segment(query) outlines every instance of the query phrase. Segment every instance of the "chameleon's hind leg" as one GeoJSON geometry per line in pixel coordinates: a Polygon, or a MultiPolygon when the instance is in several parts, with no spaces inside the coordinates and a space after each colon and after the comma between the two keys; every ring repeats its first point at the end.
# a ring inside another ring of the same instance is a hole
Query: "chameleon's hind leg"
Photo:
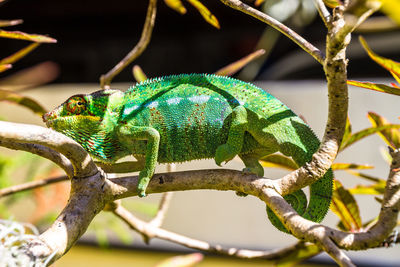
{"type": "Polygon", "coordinates": [[[259,162],[260,154],[250,153],[248,154],[239,154],[239,156],[243,162],[245,166],[246,167],[242,170],[245,172],[249,172],[257,175],[258,176],[263,177],[264,175],[264,169],[260,163],[259,162]]]}
{"type": "Polygon", "coordinates": [[[223,161],[227,162],[234,158],[238,154],[239,154],[242,149],[245,131],[247,130],[247,111],[244,106],[238,106],[232,110],[232,121],[229,129],[228,138],[226,143],[219,146],[218,147],[215,154],[215,162],[219,167],[223,161]]]}

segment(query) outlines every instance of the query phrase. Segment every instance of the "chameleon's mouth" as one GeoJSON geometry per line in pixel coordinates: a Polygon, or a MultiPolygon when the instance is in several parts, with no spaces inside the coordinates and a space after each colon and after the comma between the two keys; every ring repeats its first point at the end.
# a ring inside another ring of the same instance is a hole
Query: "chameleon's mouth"
{"type": "Polygon", "coordinates": [[[49,112],[42,115],[43,122],[47,125],[45,126],[49,127],[51,126],[53,117],[54,117],[52,113],[54,112],[49,112]]]}

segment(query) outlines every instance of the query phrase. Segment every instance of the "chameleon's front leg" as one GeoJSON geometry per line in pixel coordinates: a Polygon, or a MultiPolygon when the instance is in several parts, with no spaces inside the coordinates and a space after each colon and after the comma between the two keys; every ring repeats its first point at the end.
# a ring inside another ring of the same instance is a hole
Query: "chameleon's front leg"
{"type": "Polygon", "coordinates": [[[140,171],[139,175],[139,179],[137,188],[139,196],[142,197],[146,196],[145,191],[152,176],[153,176],[158,157],[158,153],[160,140],[160,136],[159,132],[155,129],[151,127],[146,127],[132,126],[128,125],[121,127],[119,132],[119,136],[124,142],[132,152],[132,154],[135,154],[134,147],[134,142],[138,140],[147,140],[144,163],[144,168],[140,171]]]}

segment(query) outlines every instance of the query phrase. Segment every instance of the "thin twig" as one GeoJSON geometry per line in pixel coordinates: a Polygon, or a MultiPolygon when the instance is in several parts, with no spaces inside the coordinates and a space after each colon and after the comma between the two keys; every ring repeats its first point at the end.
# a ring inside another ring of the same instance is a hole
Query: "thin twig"
{"type": "Polygon", "coordinates": [[[314,2],[317,8],[319,14],[325,25],[325,26],[329,27],[328,26],[331,21],[331,15],[329,11],[323,1],[324,0],[314,0],[314,2]]]}
{"type": "Polygon", "coordinates": [[[100,86],[104,89],[109,86],[113,78],[121,72],[128,65],[141,55],[149,43],[151,38],[153,28],[154,28],[156,13],[156,8],[157,0],[149,0],[149,3],[146,17],[145,22],[140,40],[134,48],[115,66],[111,70],[105,74],[101,76],[100,81],[100,86]]]}
{"type": "Polygon", "coordinates": [[[321,51],[291,29],[277,20],[258,10],[249,6],[238,0],[221,0],[224,4],[234,9],[238,10],[251,16],[269,25],[282,33],[293,41],[298,45],[304,50],[316,59],[319,63],[323,64],[324,59],[324,55],[321,51]]]}
{"type": "Polygon", "coordinates": [[[0,197],[2,197],[16,193],[33,189],[60,182],[69,180],[70,179],[66,176],[58,176],[60,177],[47,178],[29,182],[17,185],[12,186],[2,189],[0,189],[0,197]]]}
{"type": "Polygon", "coordinates": [[[120,205],[112,211],[115,215],[126,223],[134,230],[143,235],[153,238],[157,238],[172,242],[189,248],[196,249],[207,252],[211,252],[248,259],[259,258],[273,260],[284,256],[298,249],[298,244],[281,249],[266,251],[251,250],[235,248],[225,248],[219,245],[212,245],[204,241],[191,238],[163,229],[141,220],[136,217],[123,207],[120,205]]]}
{"type": "MultiPolygon", "coordinates": [[[[173,196],[173,192],[167,192],[163,194],[159,204],[159,207],[156,215],[149,223],[154,226],[159,228],[162,224],[164,220],[170,204],[171,200],[173,196]]],[[[167,165],[167,172],[172,172],[176,170],[176,165],[173,163],[171,163],[167,165]]]]}

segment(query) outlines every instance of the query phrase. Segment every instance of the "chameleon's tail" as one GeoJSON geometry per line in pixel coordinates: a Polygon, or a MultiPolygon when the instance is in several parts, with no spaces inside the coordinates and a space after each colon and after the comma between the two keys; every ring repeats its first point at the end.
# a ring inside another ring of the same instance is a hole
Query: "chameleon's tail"
{"type": "MultiPolygon", "coordinates": [[[[328,211],[330,206],[333,187],[333,173],[331,169],[329,169],[324,176],[310,186],[310,200],[307,207],[307,201],[304,192],[300,190],[292,194],[285,196],[285,198],[302,217],[317,222],[322,221],[328,211]]],[[[311,129],[305,124],[291,121],[294,127],[296,136],[303,140],[302,144],[305,146],[302,150],[297,147],[292,145],[287,141],[287,145],[283,144],[283,151],[280,151],[288,156],[291,156],[294,161],[300,166],[301,166],[310,161],[313,153],[318,149],[320,142],[311,129]]],[[[288,231],[276,216],[271,209],[267,208],[268,218],[275,227],[284,232],[288,232],[288,231]]],[[[286,138],[291,138],[290,133],[286,138]]]]}

